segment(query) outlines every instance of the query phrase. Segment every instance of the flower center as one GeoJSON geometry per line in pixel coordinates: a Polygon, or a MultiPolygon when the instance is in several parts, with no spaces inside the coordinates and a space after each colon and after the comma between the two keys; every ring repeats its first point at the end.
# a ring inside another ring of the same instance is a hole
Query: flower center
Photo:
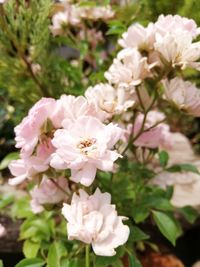
{"type": "Polygon", "coordinates": [[[86,138],[88,139],[84,139],[80,141],[77,145],[77,148],[80,149],[81,153],[86,154],[84,155],[88,155],[90,151],[91,152],[92,152],[97,149],[97,146],[95,145],[97,140],[94,138],[86,138]]]}

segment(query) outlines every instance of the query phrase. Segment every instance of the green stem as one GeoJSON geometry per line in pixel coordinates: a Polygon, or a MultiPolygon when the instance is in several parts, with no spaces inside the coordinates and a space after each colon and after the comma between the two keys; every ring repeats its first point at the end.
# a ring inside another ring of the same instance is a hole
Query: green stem
{"type": "Polygon", "coordinates": [[[85,250],[85,267],[90,267],[90,245],[86,245],[85,250]]]}

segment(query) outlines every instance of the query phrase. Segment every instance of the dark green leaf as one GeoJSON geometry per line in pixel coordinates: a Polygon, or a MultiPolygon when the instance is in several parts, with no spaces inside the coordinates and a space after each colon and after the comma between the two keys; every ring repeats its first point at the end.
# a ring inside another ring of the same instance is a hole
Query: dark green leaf
{"type": "Polygon", "coordinates": [[[161,151],[159,154],[159,160],[160,164],[162,167],[166,167],[169,159],[169,156],[167,152],[165,151],[161,151]]]}
{"type": "Polygon", "coordinates": [[[139,206],[135,207],[137,206],[133,207],[132,214],[134,221],[137,223],[143,222],[149,215],[150,213],[149,209],[144,207],[139,206]]]}
{"type": "Polygon", "coordinates": [[[137,258],[133,255],[130,255],[129,253],[129,261],[130,267],[142,267],[141,263],[139,262],[137,258]]]}
{"type": "Polygon", "coordinates": [[[197,173],[195,174],[200,174],[200,173],[197,167],[193,165],[189,164],[177,164],[175,165],[174,165],[166,169],[169,172],[179,172],[183,171],[197,173]]]}
{"type": "Polygon", "coordinates": [[[134,242],[139,242],[137,241],[145,240],[149,238],[149,235],[145,234],[141,229],[135,226],[134,225],[131,229],[131,234],[133,237],[134,242]]]}
{"type": "Polygon", "coordinates": [[[190,206],[186,206],[184,207],[179,209],[179,211],[185,218],[188,222],[192,224],[193,223],[194,223],[197,218],[199,215],[200,214],[196,211],[198,210],[196,210],[190,206]]]}

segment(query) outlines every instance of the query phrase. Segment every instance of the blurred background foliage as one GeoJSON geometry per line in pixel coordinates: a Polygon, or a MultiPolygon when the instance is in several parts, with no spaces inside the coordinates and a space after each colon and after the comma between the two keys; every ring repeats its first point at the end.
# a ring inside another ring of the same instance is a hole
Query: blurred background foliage
{"type": "MultiPolygon", "coordinates": [[[[85,23],[85,28],[101,30],[104,40],[97,43],[95,49],[91,49],[90,39],[86,38],[79,41],[75,38],[78,34],[77,30],[69,28],[65,36],[54,37],[51,33],[49,27],[51,24],[51,17],[58,10],[58,6],[53,0],[10,0],[4,5],[0,5],[0,160],[9,152],[14,149],[13,132],[13,128],[25,115],[30,107],[39,99],[43,96],[57,98],[62,94],[82,94],[88,86],[104,80],[103,74],[110,64],[118,49],[117,40],[130,24],[138,21],[144,25],[151,21],[155,21],[160,14],[178,14],[194,19],[199,26],[200,24],[200,0],[176,0],[172,1],[154,0],[124,0],[120,1],[116,0],[111,1],[107,0],[101,1],[101,5],[106,4],[110,4],[115,11],[115,18],[106,22],[97,22],[85,23]]],[[[197,133],[200,129],[199,119],[182,118],[180,122],[180,117],[174,117],[174,125],[179,125],[184,132],[190,137],[199,151],[199,137],[197,133]]],[[[78,3],[83,4],[99,5],[99,1],[83,1],[79,0],[78,3]]],[[[196,83],[200,85],[200,76],[195,76],[196,83]]],[[[194,78],[191,73],[187,76],[194,78]]]]}

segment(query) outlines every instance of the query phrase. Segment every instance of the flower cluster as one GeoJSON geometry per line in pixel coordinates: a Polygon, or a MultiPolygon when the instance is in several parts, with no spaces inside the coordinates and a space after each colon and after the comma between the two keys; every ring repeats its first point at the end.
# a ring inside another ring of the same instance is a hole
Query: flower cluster
{"type": "MultiPolygon", "coordinates": [[[[116,253],[115,249],[127,241],[129,234],[129,227],[122,222],[127,217],[118,216],[115,205],[111,205],[111,194],[102,192],[97,188],[94,194],[88,195],[83,189],[79,190],[79,185],[89,187],[93,193],[98,181],[98,171],[115,173],[117,169],[116,161],[125,155],[130,162],[135,157],[139,163],[141,151],[144,163],[147,154],[147,161],[161,149],[171,150],[172,144],[172,134],[165,115],[161,110],[160,102],[174,105],[196,117],[200,116],[200,92],[193,83],[181,79],[179,74],[189,67],[199,71],[200,42],[193,42],[200,32],[193,20],[171,15],[165,16],[161,15],[155,23],[150,23],[146,28],[138,24],[133,24],[118,42],[123,48],[117,55],[112,64],[104,75],[107,82],[97,84],[86,89],[84,96],[63,95],[57,100],[50,98],[43,98],[32,107],[28,114],[15,129],[16,139],[16,147],[20,149],[20,159],[11,162],[10,167],[11,172],[15,178],[10,179],[10,184],[16,185],[22,182],[27,178],[37,183],[30,193],[32,198],[31,205],[33,212],[38,213],[43,211],[46,205],[53,205],[65,202],[62,212],[67,221],[68,236],[70,240],[78,240],[92,245],[94,251],[97,255],[112,256],[116,253]],[[70,173],[68,181],[65,173],[70,173]]],[[[54,15],[51,29],[54,35],[61,34],[65,25],[78,25],[82,19],[98,20],[110,18],[113,14],[110,8],[94,7],[81,7],[65,1],[61,4],[65,10],[54,15]]],[[[171,175],[168,180],[169,185],[173,184],[171,175]]],[[[157,185],[162,179],[158,175],[157,185]]]]}
{"type": "Polygon", "coordinates": [[[81,27],[81,24],[82,20],[89,20],[93,21],[102,20],[107,20],[113,17],[114,16],[114,12],[111,8],[110,6],[80,6],[77,4],[71,4],[71,3],[67,1],[63,1],[60,5],[60,7],[61,11],[55,13],[52,19],[52,25],[50,28],[54,36],[55,35],[62,35],[65,31],[66,27],[71,26],[76,26],[81,27]]]}

